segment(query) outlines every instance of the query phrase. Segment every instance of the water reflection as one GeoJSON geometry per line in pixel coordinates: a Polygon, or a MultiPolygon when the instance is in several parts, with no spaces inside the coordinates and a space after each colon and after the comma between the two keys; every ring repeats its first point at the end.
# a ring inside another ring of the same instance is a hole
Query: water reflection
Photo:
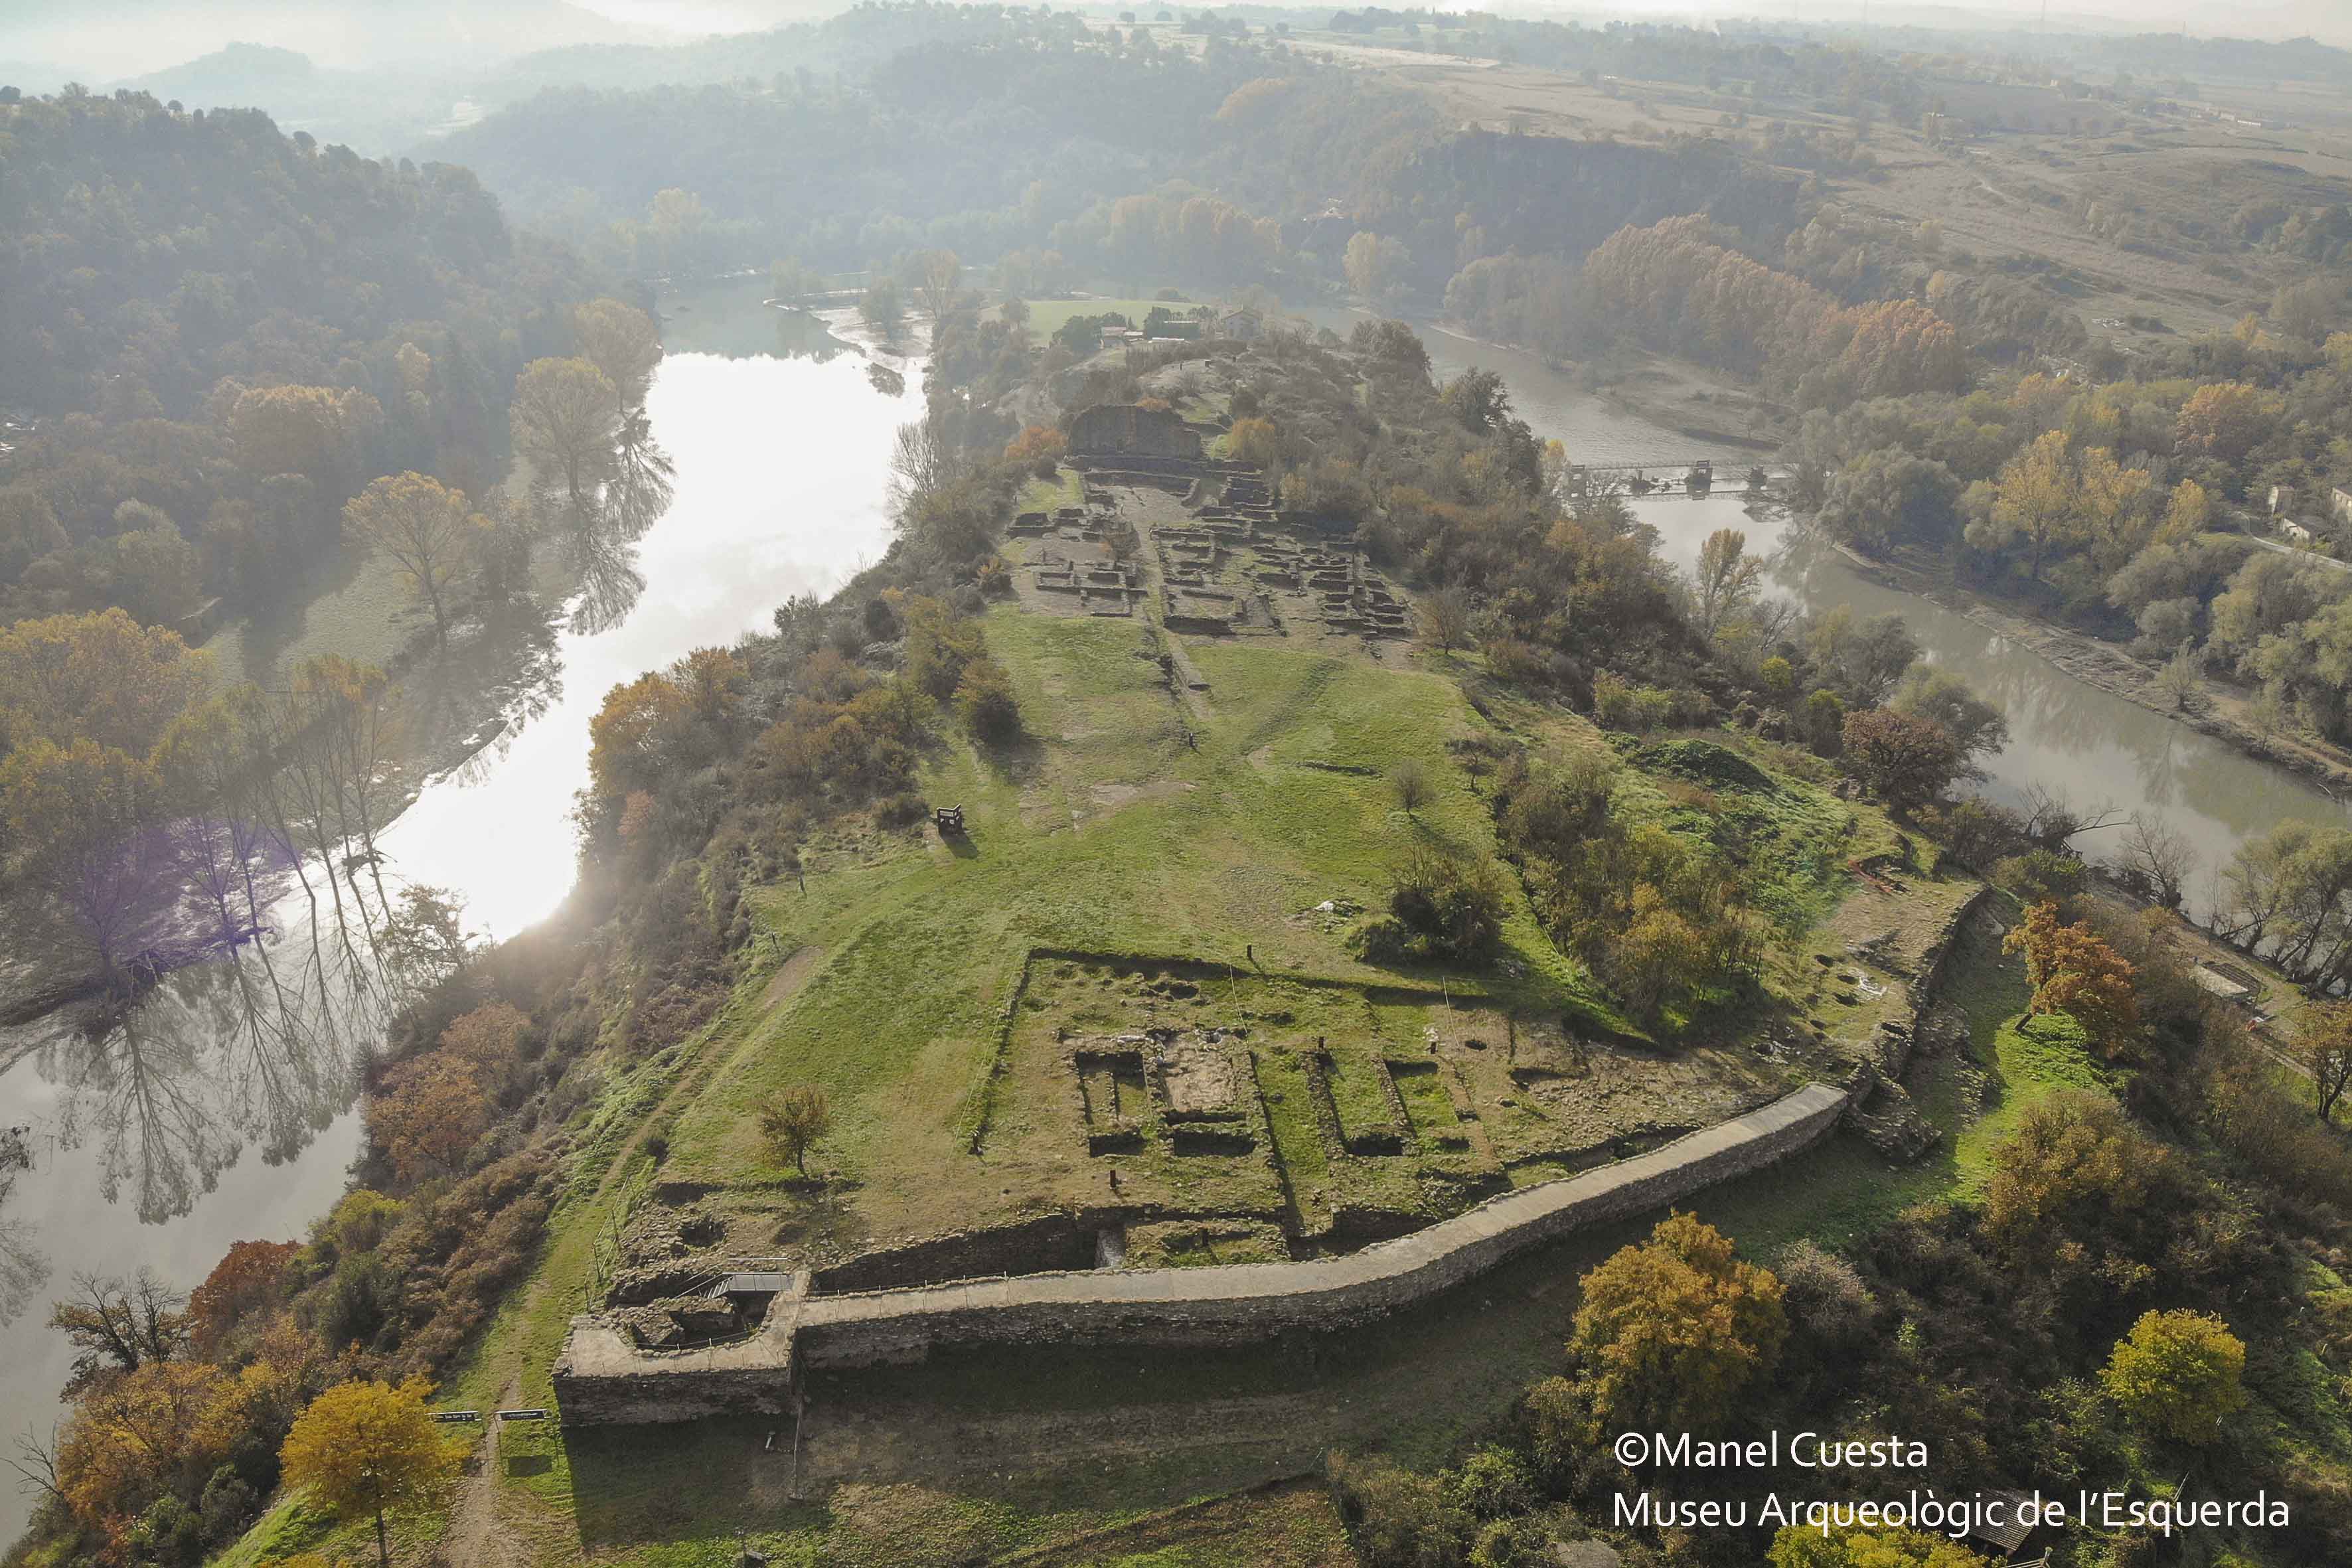
{"type": "MultiPolygon", "coordinates": [[[[646,423],[630,442],[613,490],[587,522],[534,519],[543,542],[581,552],[583,593],[558,611],[517,605],[404,675],[398,713],[342,714],[333,757],[216,819],[184,824],[170,850],[204,868],[173,926],[196,932],[204,952],[132,989],[138,1005],[0,1032],[0,1124],[27,1122],[32,1168],[1,1170],[0,1252],[0,1408],[19,1429],[26,1413],[49,1408],[70,1366],[70,1347],[40,1322],[50,1282],[86,1268],[119,1273],[147,1265],[182,1289],[196,1284],[233,1240],[298,1237],[341,1193],[362,1137],[354,1102],[370,1052],[413,978],[446,961],[461,936],[446,888],[462,897],[467,925],[507,935],[550,913],[573,879],[571,801],[585,773],[589,721],[610,687],[760,625],[793,595],[827,593],[889,543],[882,489],[896,428],[923,414],[918,361],[887,355],[903,379],[895,392],[868,381],[866,362],[814,341],[785,358],[761,279],[705,290],[671,321],[646,423]],[[268,942],[224,942],[237,928],[261,927],[268,942]],[[437,770],[420,781],[407,773],[411,755],[437,770]]],[[[22,1527],[25,1500],[0,1487],[0,1538],[22,1527]]],[[[855,333],[847,315],[835,315],[824,336],[855,333]]]]}
{"type": "Polygon", "coordinates": [[[128,1202],[143,1224],[184,1216],[250,1145],[269,1166],[295,1157],[354,1100],[371,1044],[402,1002],[455,962],[442,901],[407,888],[393,897],[371,868],[358,868],[338,879],[342,897],[331,900],[293,890],[265,915],[277,940],[240,942],[227,955],[177,970],[135,995],[67,1010],[0,1036],[0,1049],[29,1062],[54,1092],[52,1110],[40,1131],[60,1154],[89,1153],[105,1202],[128,1202]]]}
{"type": "Polygon", "coordinates": [[[0,1128],[0,1327],[14,1321],[43,1289],[48,1277],[48,1261],[35,1241],[30,1225],[8,1213],[8,1203],[18,1177],[33,1167],[33,1129],[28,1122],[0,1128]]]}
{"type": "Polygon", "coordinates": [[[853,346],[835,336],[821,318],[801,310],[778,310],[773,352],[782,358],[805,358],[822,364],[843,353],[853,352],[853,346]]]}
{"type": "Polygon", "coordinates": [[[594,637],[621,624],[635,607],[646,584],[637,558],[637,543],[667,510],[674,499],[674,463],[651,436],[646,416],[640,412],[628,421],[614,478],[584,516],[567,510],[556,528],[565,570],[579,586],[568,615],[568,629],[573,636],[594,637]]]}
{"type": "Polygon", "coordinates": [[[2082,836],[2075,846],[2093,860],[2111,862],[2120,850],[2123,821],[2138,812],[2181,833],[2194,850],[2200,871],[2190,879],[2189,909],[2201,917],[2213,908],[2215,877],[2244,841],[2290,819],[2336,820],[2344,809],[2323,792],[2297,778],[2064,672],[2030,647],[1931,598],[1872,582],[1809,528],[1794,525],[1784,509],[1732,493],[1703,498],[1633,498],[1628,503],[1656,530],[1662,558],[1687,573],[1707,534],[1725,527],[1741,528],[1766,559],[1771,588],[1810,612],[1850,604],[1857,615],[1897,614],[1930,660],[1956,671],[2005,711],[2011,745],[1989,760],[1978,792],[2005,805],[2022,805],[2038,791],[2056,794],[2081,808],[2112,807],[2115,826],[2082,836]]]}

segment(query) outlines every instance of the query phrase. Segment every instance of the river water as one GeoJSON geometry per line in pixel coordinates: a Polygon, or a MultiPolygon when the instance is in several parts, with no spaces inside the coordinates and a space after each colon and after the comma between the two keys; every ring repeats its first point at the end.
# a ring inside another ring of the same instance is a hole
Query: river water
{"type": "MultiPolygon", "coordinates": [[[[1748,508],[1740,479],[1761,455],[1666,431],[1586,392],[1535,357],[1422,326],[1436,376],[1448,377],[1475,363],[1504,375],[1517,410],[1541,437],[1559,438],[1572,462],[1682,464],[1702,457],[1714,459],[1721,488],[1705,499],[1664,495],[1633,500],[1633,510],[1658,531],[1661,554],[1685,572],[1695,564],[1704,539],[1722,527],[1745,531],[1750,551],[1767,557],[1770,589],[1811,610],[1850,604],[1858,615],[1898,614],[1932,662],[1955,671],[2005,711],[2010,746],[1985,763],[1984,795],[2014,805],[2035,785],[2058,792],[2076,805],[2146,813],[2179,829],[2197,852],[2200,870],[2189,881],[2189,905],[2200,914],[2211,907],[2214,876],[2242,842],[2288,819],[2343,820],[2346,809],[2296,774],[2254,761],[2203,734],[2074,678],[2021,645],[1927,598],[1869,581],[1798,527],[1777,507],[1748,508]]],[[[2084,835],[2076,846],[2094,861],[2112,858],[2123,835],[2118,826],[2084,835]]],[[[1308,317],[1344,333],[1359,316],[1310,310],[1308,317]]]]}
{"type": "MultiPolygon", "coordinates": [[[[730,644],[797,592],[827,593],[888,547],[884,484],[897,426],[921,416],[920,363],[859,351],[813,321],[763,309],[764,279],[745,278],[664,300],[666,354],[647,400],[653,437],[676,466],[670,505],[633,543],[606,559],[593,593],[570,605],[555,641],[553,683],[541,679],[493,743],[425,790],[378,840],[390,891],[407,882],[447,889],[463,897],[468,928],[508,936],[551,912],[574,879],[570,805],[585,778],[589,721],[610,689],[703,646],[730,644]],[[887,395],[868,381],[875,362],[902,372],[905,390],[887,395]]],[[[51,1428],[70,1359],[64,1338],[44,1325],[47,1306],[81,1269],[125,1275],[144,1264],[184,1289],[198,1282],[234,1240],[297,1238],[341,1194],[361,1136],[356,1089],[381,1027],[383,998],[364,959],[341,943],[286,937],[261,951],[181,973],[98,1039],[56,1026],[0,1034],[0,1126],[28,1125],[36,1165],[17,1182],[0,1226],[0,1443],[51,1428]]],[[[0,1482],[0,1542],[22,1529],[30,1501],[0,1482]]]]}

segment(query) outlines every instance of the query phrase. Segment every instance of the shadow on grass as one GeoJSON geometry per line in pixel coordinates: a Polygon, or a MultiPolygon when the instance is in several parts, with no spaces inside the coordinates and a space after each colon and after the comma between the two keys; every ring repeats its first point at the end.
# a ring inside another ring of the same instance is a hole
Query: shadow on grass
{"type": "Polygon", "coordinates": [[[1025,784],[1034,781],[1042,773],[1046,752],[1045,745],[1041,739],[1024,729],[1010,736],[979,743],[979,753],[985,765],[1003,782],[1016,784],[1025,784]]]}
{"type": "MultiPolygon", "coordinates": [[[[1029,1517],[1141,1510],[1313,1469],[1330,1447],[1381,1448],[1417,1467],[1444,1463],[1512,1410],[1533,1383],[1559,1371],[1581,1275],[1615,1250],[1645,1236],[1664,1208],[1591,1228],[1526,1254],[1418,1308],[1366,1326],[1233,1351],[1150,1352],[1047,1345],[942,1351],[919,1365],[811,1373],[799,1480],[806,1498],[793,1500],[791,1418],[733,1417],[661,1426],[564,1429],[581,1544],[592,1553],[659,1542],[721,1549],[739,1535],[863,1528],[821,1503],[835,1484],[917,1485],[950,1507],[1008,1509],[1029,1517]],[[1147,1452],[1112,1438],[1139,1423],[1155,1434],[1147,1452]]],[[[1888,1170],[1860,1140],[1841,1134],[1775,1168],[1704,1191],[1677,1204],[1726,1228],[1748,1257],[1766,1261],[1799,1235],[1839,1242],[1886,1216],[1888,1170]]],[[[1924,1197],[1953,1178],[1947,1153],[1906,1173],[1924,1197]]]]}
{"type": "Polygon", "coordinates": [[[698,1543],[723,1551],[743,1532],[823,1530],[830,1517],[824,1506],[791,1500],[791,1417],[756,1416],[653,1426],[565,1427],[562,1441],[572,1481],[572,1502],[582,1546],[591,1552],[651,1543],[698,1543]]]}

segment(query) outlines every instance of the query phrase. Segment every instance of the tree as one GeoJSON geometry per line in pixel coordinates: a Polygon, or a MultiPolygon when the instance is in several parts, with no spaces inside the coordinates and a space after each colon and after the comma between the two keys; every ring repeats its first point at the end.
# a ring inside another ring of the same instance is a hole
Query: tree
{"type": "Polygon", "coordinates": [[[2295,1036],[2295,1056],[2313,1078],[2319,1117],[2332,1124],[2334,1108],[2352,1082],[2352,1002],[2313,1002],[2306,1005],[2295,1036]]]}
{"type": "Polygon", "coordinates": [[[2163,520],[2158,525],[2154,537],[2155,543],[2179,546],[2192,542],[2210,526],[2212,508],[2209,492],[2193,479],[2183,479],[2171,493],[2163,520]]]}
{"type": "Polygon", "coordinates": [[[812,1085],[788,1087],[767,1100],[759,1110],[760,1131],[773,1158],[791,1161],[801,1177],[807,1177],[805,1160],[809,1151],[830,1132],[834,1116],[826,1091],[812,1085]]]}
{"type": "Polygon", "coordinates": [[[1066,447],[1066,439],[1061,432],[1050,426],[1032,425],[1025,427],[1005,447],[1004,454],[1006,460],[1027,467],[1034,466],[1042,473],[1063,455],[1066,447]]]}
{"type": "Polygon", "coordinates": [[[317,386],[286,385],[243,391],[227,416],[230,442],[238,465],[257,480],[281,474],[299,474],[310,479],[323,496],[339,499],[360,468],[361,450],[382,420],[382,406],[367,393],[317,386]]]}
{"type": "Polygon", "coordinates": [[[590,724],[591,746],[589,767],[592,787],[599,798],[616,799],[634,790],[651,788],[664,782],[673,754],[691,717],[687,693],[663,671],[652,671],[629,683],[612,688],[590,724]]]}
{"type": "Polygon", "coordinates": [[[1226,441],[1227,450],[1234,458],[1267,473],[1274,473],[1280,465],[1282,455],[1281,437],[1276,425],[1263,417],[1252,416],[1236,419],[1228,432],[1226,441]]]}
{"type": "Polygon", "coordinates": [[[1892,613],[1857,619],[1850,606],[1842,604],[1813,618],[1805,634],[1807,651],[1821,679],[1852,707],[1871,707],[1884,702],[1919,656],[1920,648],[1899,616],[1892,613]]]}
{"type": "Polygon", "coordinates": [[[54,1304],[48,1324],[63,1332],[79,1352],[66,1391],[70,1397],[105,1379],[176,1356],[186,1345],[190,1330],[186,1300],[144,1267],[128,1279],[83,1270],[73,1277],[70,1296],[54,1304]]]}
{"type": "Polygon", "coordinates": [[[885,343],[896,342],[903,324],[904,308],[897,283],[887,278],[877,278],[872,280],[859,302],[860,316],[868,329],[885,343]]]}
{"type": "Polygon", "coordinates": [[[983,656],[967,662],[958,680],[953,698],[958,717],[971,734],[984,743],[1002,744],[1018,738],[1022,729],[1022,719],[1017,699],[1007,672],[1000,663],[983,656]]]}
{"type": "Polygon", "coordinates": [[[1766,1559],[1771,1568],[1987,1568],[1987,1560],[1956,1541],[1904,1528],[1836,1530],[1826,1533],[1811,1526],[1790,1525],[1779,1530],[1766,1559]]]}
{"type": "Polygon", "coordinates": [[[2024,953],[2032,993],[2026,1016],[2063,1011],[2075,1020],[2096,1047],[2111,1060],[2129,1056],[2138,1044],[2141,1020],[2134,982],[2136,968],[2099,936],[2086,920],[2062,925],[2056,904],[2046,900],[2031,906],[2023,921],[2004,938],[2004,952],[2024,953]]]}
{"type": "Polygon", "coordinates": [[[2116,1343],[2101,1375],[2102,1384],[2137,1423],[2174,1441],[2201,1447],[2214,1441],[2223,1422],[2247,1403],[2242,1382],[2246,1348],[2219,1316],[2189,1310],[2152,1310],[2140,1317],[2126,1338],[2116,1343]]]}
{"type": "Polygon", "coordinates": [[[622,420],[619,390],[595,364],[583,358],[544,358],[529,364],[517,381],[510,414],[515,450],[531,464],[538,484],[564,493],[577,520],[585,520],[601,488],[614,474],[622,420]]]}
{"type": "Polygon", "coordinates": [[[1350,237],[1342,257],[1343,272],[1349,288],[1370,303],[1385,305],[1402,292],[1410,279],[1412,256],[1402,240],[1364,231],[1350,237]]]}
{"type": "Polygon", "coordinates": [[[646,312],[615,299],[602,298],[575,308],[572,317],[582,357],[596,367],[614,386],[618,402],[617,411],[624,414],[642,407],[662,353],[658,327],[646,312]]]}
{"type": "Polygon", "coordinates": [[[1868,709],[1846,714],[1841,729],[1842,760],[1845,768],[1900,812],[1910,812],[1936,798],[1962,771],[1966,756],[1951,733],[1937,721],[1888,709],[1868,709]]]}
{"type": "Polygon", "coordinates": [[[2199,387],[2182,407],[2176,425],[2175,439],[2181,447],[2232,465],[2240,461],[2276,426],[2285,413],[2285,400],[2278,395],[2244,383],[2218,383],[2199,387]]]}
{"type": "Polygon", "coordinates": [[[163,513],[140,502],[128,501],[117,510],[116,522],[128,525],[105,543],[110,597],[138,619],[150,625],[180,623],[197,608],[204,583],[201,553],[163,513]]]}
{"type": "Polygon", "coordinates": [[[1998,707],[1977,695],[1961,676],[1940,667],[1916,668],[1904,680],[1887,705],[1895,711],[1937,724],[1948,733],[1971,765],[1966,770],[1974,777],[1981,773],[1972,764],[1975,757],[2000,752],[2009,740],[2004,716],[1998,707]]]}
{"type": "Polygon", "coordinates": [[[1694,628],[1711,639],[1755,603],[1761,591],[1762,563],[1746,554],[1747,537],[1742,531],[1727,528],[1713,532],[1703,543],[1694,575],[1692,597],[1694,628]]]}
{"type": "Polygon", "coordinates": [[[1990,513],[1967,530],[1969,542],[1988,551],[2019,543],[2026,552],[2029,579],[2038,584],[2049,552],[2078,541],[2082,532],[2077,477],[2066,433],[2052,429],[2003,468],[1994,482],[1990,513]]]}
{"type": "Polygon", "coordinates": [[[82,737],[133,756],[146,756],[179,716],[201,698],[212,677],[209,655],[188,648],[175,631],[142,626],[118,607],[91,614],[22,620],[0,631],[0,724],[12,746],[42,738],[64,746],[82,737]]]}
{"type": "Polygon", "coordinates": [[[2179,909],[2184,899],[2187,879],[2196,862],[2195,850],[2187,835],[2151,813],[2134,813],[2121,846],[2123,869],[2144,884],[2151,894],[2167,909],[2179,909]]]}
{"type": "Polygon", "coordinates": [[[490,525],[470,508],[465,495],[417,472],[378,478],[344,507],[345,528],[367,547],[386,556],[398,567],[414,593],[425,599],[432,613],[437,642],[446,643],[447,617],[444,595],[463,573],[490,525]]]}
{"type": "Polygon", "coordinates": [[[2158,691],[2168,698],[2175,712],[2190,712],[2200,704],[2204,694],[2204,662],[2191,638],[2183,638],[2169,659],[2159,669],[2152,683],[2158,691]]]}
{"type": "Polygon", "coordinates": [[[1444,652],[1461,647],[1468,638],[1473,614],[1468,594],[1459,586],[1449,585],[1434,589],[1423,596],[1421,606],[1421,617],[1425,636],[1431,644],[1444,652]]]}
{"type": "Polygon", "coordinates": [[[234,1243],[188,1299],[186,1312],[192,1345],[198,1354],[216,1359],[230,1336],[244,1321],[277,1302],[289,1266],[301,1248],[299,1243],[246,1240],[234,1243]]]}
{"type": "Polygon", "coordinates": [[[65,912],[89,956],[110,979],[120,977],[129,961],[152,950],[168,936],[168,916],[180,893],[168,841],[153,820],[160,802],[161,780],[147,762],[84,738],[65,747],[38,737],[11,752],[0,766],[0,809],[14,841],[28,849],[39,884],[65,912]]]}
{"type": "Polygon", "coordinates": [[[1418,758],[1407,757],[1397,763],[1390,773],[1391,784],[1399,804],[1410,819],[1432,798],[1433,789],[1427,772],[1418,758]]]}
{"type": "Polygon", "coordinates": [[[1469,857],[1457,857],[1423,844],[1394,872],[1387,916],[1361,926],[1351,940],[1368,961],[1378,963],[1475,960],[1483,956],[1498,940],[1507,910],[1504,879],[1489,860],[1469,857]]]}
{"type": "Polygon", "coordinates": [[[314,1399],[295,1422],[279,1454],[286,1480],[345,1519],[373,1518],[381,1568],[390,1568],[385,1514],[426,1500],[454,1470],[425,1405],[430,1384],[413,1377],[395,1387],[382,1382],[350,1381],[331,1386],[314,1399]]]}
{"type": "Polygon", "coordinates": [[[56,1458],[58,1480],[68,1504],[82,1521],[118,1540],[128,1534],[132,1520],[172,1493],[173,1483],[190,1474],[206,1474],[226,1457],[236,1436],[218,1416],[226,1383],[220,1368],[200,1361],[151,1361],[79,1395],[78,1408],[61,1436],[56,1458]]]}
{"type": "Polygon", "coordinates": [[[476,1067],[454,1051],[434,1050],[390,1068],[367,1104],[367,1123],[371,1140],[385,1152],[402,1186],[410,1187],[432,1174],[456,1174],[464,1157],[489,1122],[493,1104],[476,1067]]]}
{"type": "Polygon", "coordinates": [[[964,270],[961,259],[952,249],[940,248],[922,251],[909,260],[906,271],[926,310],[936,322],[943,319],[953,303],[964,270]]]}
{"type": "Polygon", "coordinates": [[[1688,1214],[1677,1213],[1658,1223],[1647,1242],[1623,1248],[1586,1275],[1569,1346],[1588,1388],[1593,1434],[1620,1429],[1704,1431],[1719,1427],[1733,1416],[1742,1393],[1771,1373],[1788,1333],[1780,1284],[1769,1271],[1738,1261],[1730,1238],[1688,1214]]]}
{"type": "Polygon", "coordinates": [[[1488,434],[1511,413],[1507,385],[1498,372],[1473,366],[1444,384],[1440,394],[1441,405],[1468,430],[1478,435],[1488,434]]]}

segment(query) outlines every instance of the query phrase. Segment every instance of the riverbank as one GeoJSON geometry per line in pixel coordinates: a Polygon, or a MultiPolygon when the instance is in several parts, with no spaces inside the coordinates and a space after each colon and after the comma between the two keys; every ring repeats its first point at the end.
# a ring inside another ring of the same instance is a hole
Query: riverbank
{"type": "MultiPolygon", "coordinates": [[[[602,601],[593,625],[572,614],[581,591],[545,595],[546,646],[471,687],[491,696],[446,727],[455,742],[408,766],[407,808],[377,833],[388,892],[420,885],[445,889],[462,904],[467,930],[510,936],[556,907],[575,879],[572,800],[586,775],[590,722],[610,688],[767,623],[775,606],[800,593],[827,594],[889,545],[884,484],[897,427],[921,414],[920,392],[879,393],[856,353],[791,353],[781,346],[762,278],[699,291],[670,328],[648,408],[655,436],[676,463],[669,511],[624,547],[627,594],[602,601]]],[[[0,1410],[51,1407],[75,1353],[39,1308],[79,1271],[124,1276],[144,1267],[182,1291],[200,1282],[234,1241],[299,1239],[343,1194],[362,1135],[359,1083],[383,1032],[364,964],[368,932],[354,930],[349,942],[279,942],[173,974],[106,1029],[84,1029],[65,1014],[1,1035],[0,1103],[35,1127],[36,1169],[18,1176],[5,1217],[36,1258],[21,1313],[0,1317],[0,1410]]],[[[21,1529],[30,1500],[0,1494],[0,1538],[21,1529]]],[[[452,658],[488,658],[496,644],[454,637],[452,658]]],[[[894,353],[887,361],[919,385],[920,363],[894,353]]]]}
{"type": "Polygon", "coordinates": [[[2352,787],[2352,756],[2298,737],[2264,736],[2250,720],[2251,701],[2235,689],[2207,677],[2201,681],[2200,710],[2185,711],[2157,685],[2160,668],[2096,637],[2021,613],[1984,595],[1937,581],[1933,574],[1909,563],[1869,557],[1843,543],[1832,545],[1857,574],[1876,584],[1933,600],[1972,622],[2020,645],[2071,677],[2234,749],[2250,759],[2285,770],[2337,797],[2352,787]]]}

